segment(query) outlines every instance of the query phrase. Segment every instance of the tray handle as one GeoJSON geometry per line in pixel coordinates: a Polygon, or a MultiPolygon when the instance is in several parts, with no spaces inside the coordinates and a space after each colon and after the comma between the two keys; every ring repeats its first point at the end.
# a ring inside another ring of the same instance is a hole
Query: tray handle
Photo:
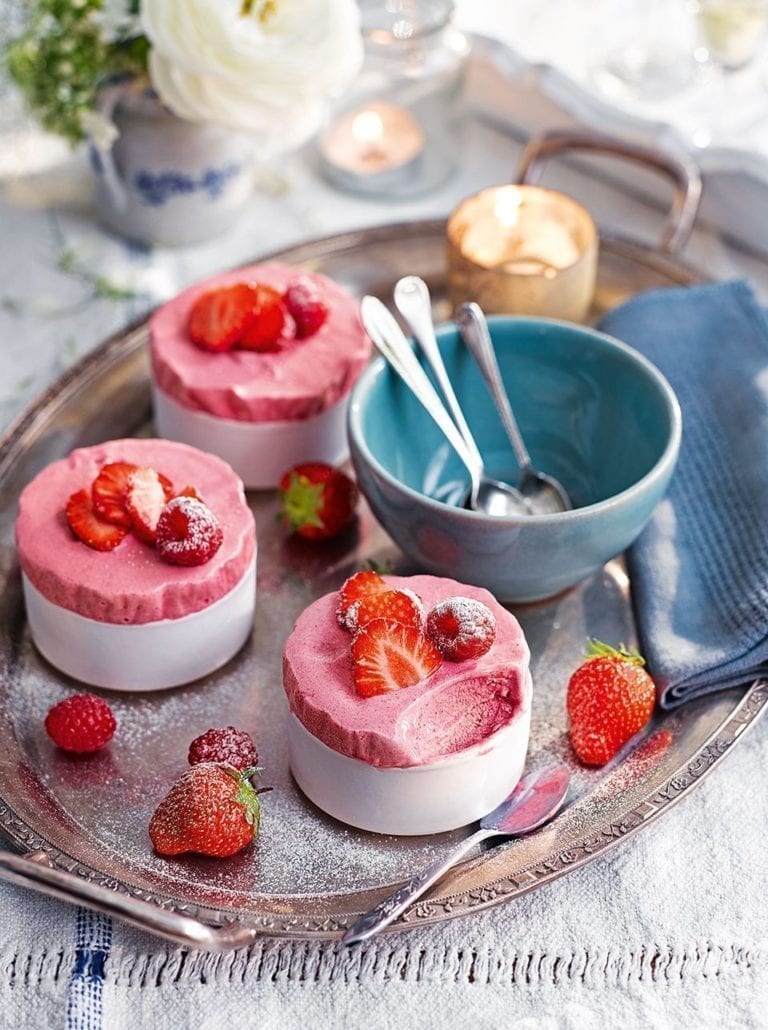
{"type": "Polygon", "coordinates": [[[256,929],[240,923],[233,923],[218,927],[212,927],[198,920],[92,882],[74,873],[54,867],[46,851],[37,851],[22,855],[0,850],[0,879],[35,890],[45,895],[102,912],[131,924],[143,930],[185,946],[220,953],[243,947],[252,942],[259,933],[256,929]]]}
{"type": "Polygon", "coordinates": [[[673,156],[652,148],[588,130],[555,130],[531,139],[523,152],[517,172],[516,181],[521,184],[538,182],[546,159],[561,152],[577,150],[608,154],[629,160],[661,173],[673,182],[675,188],[670,211],[661,236],[659,247],[662,252],[673,255],[680,251],[690,235],[698,210],[702,189],[701,175],[694,162],[682,156],[673,156]]]}

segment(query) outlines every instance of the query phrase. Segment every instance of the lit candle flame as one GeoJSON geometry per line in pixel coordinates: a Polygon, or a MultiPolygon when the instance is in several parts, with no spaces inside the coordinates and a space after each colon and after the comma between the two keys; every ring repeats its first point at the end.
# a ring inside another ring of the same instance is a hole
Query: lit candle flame
{"type": "Polygon", "coordinates": [[[381,140],[384,131],[383,120],[377,112],[370,110],[365,110],[356,115],[352,122],[351,131],[355,140],[362,144],[373,144],[381,140]]]}
{"type": "Polygon", "coordinates": [[[519,190],[513,189],[506,189],[499,193],[495,201],[494,210],[495,215],[502,227],[510,229],[516,226],[518,221],[522,202],[522,196],[519,190]]]}

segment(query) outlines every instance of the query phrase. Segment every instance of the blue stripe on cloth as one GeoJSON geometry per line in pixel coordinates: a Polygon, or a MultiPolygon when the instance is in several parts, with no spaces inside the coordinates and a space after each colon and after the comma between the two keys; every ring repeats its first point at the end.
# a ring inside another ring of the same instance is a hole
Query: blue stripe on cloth
{"type": "Polygon", "coordinates": [[[78,907],[76,925],[76,950],[74,964],[70,975],[67,1008],[67,1030],[102,1030],[104,968],[112,940],[112,921],[108,916],[78,907]]]}

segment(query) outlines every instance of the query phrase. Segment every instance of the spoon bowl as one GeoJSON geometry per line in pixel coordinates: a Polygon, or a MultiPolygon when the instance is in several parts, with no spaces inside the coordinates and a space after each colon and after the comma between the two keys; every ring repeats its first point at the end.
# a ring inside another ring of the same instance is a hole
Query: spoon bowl
{"type": "Polygon", "coordinates": [[[492,837],[522,836],[540,827],[555,816],[564,803],[570,785],[570,772],[563,763],[556,764],[529,774],[520,780],[508,798],[480,820],[480,828],[451,852],[414,876],[395,892],[359,918],[343,936],[342,941],[347,945],[368,939],[389,925],[411,904],[420,897],[466,854],[482,841],[492,837]]]}
{"type": "Polygon", "coordinates": [[[549,514],[567,510],[573,507],[567,491],[557,479],[535,468],[525,445],[504,386],[487,323],[482,311],[476,303],[465,303],[460,306],[456,315],[456,321],[463,340],[476,361],[491,394],[519,466],[520,472],[517,486],[527,505],[530,514],[549,514]]]}
{"type": "Polygon", "coordinates": [[[465,507],[501,517],[532,513],[531,504],[521,490],[487,475],[484,462],[465,418],[449,377],[437,342],[432,316],[431,300],[427,284],[418,276],[406,276],[395,283],[394,298],[396,306],[409,325],[414,336],[436,378],[457,428],[469,451],[475,464],[477,472],[464,502],[465,507]]]}
{"type": "Polygon", "coordinates": [[[366,330],[379,351],[411,390],[443,432],[470,474],[471,486],[466,507],[497,517],[507,517],[527,513],[529,509],[526,501],[515,487],[486,475],[483,462],[476,444],[463,417],[441,361],[436,341],[430,363],[439,370],[438,379],[445,382],[456,409],[461,417],[461,428],[453,421],[416,357],[407,339],[388,309],[375,297],[365,296],[361,304],[361,317],[366,330]]]}

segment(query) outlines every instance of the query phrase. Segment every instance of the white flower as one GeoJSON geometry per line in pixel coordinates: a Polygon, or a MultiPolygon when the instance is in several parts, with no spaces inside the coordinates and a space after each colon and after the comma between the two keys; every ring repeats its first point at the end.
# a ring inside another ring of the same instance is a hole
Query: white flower
{"type": "Polygon", "coordinates": [[[319,127],[327,97],[342,89],[357,73],[363,60],[357,0],[141,0],[142,25],[151,43],[149,66],[152,83],[165,104],[178,115],[193,121],[215,122],[261,135],[268,146],[279,139],[285,148],[303,143],[319,127]]]}
{"type": "Polygon", "coordinates": [[[83,132],[97,149],[108,151],[112,146],[119,134],[118,130],[113,121],[100,112],[89,110],[84,110],[81,115],[80,121],[83,132]]]}

